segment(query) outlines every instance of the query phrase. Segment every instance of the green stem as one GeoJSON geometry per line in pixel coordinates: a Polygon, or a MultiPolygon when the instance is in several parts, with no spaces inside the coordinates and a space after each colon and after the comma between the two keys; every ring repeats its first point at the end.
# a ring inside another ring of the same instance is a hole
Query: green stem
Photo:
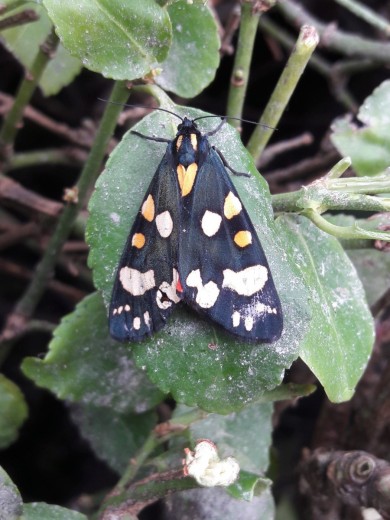
{"type": "Polygon", "coordinates": [[[390,24],[382,17],[377,14],[372,10],[366,6],[355,0],[334,0],[339,4],[343,6],[369,24],[378,29],[382,31],[388,36],[390,33],[390,24]]]}
{"type": "Polygon", "coordinates": [[[276,128],[284,109],[287,105],[294,90],[312,54],[318,43],[318,36],[315,30],[311,27],[306,26],[302,28],[295,47],[267,105],[260,120],[260,126],[256,127],[248,143],[247,148],[256,162],[259,158],[270,138],[272,134],[272,130],[263,126],[276,128]]]}
{"type": "MultiPolygon", "coordinates": [[[[108,103],[88,159],[82,171],[76,187],[78,194],[78,202],[66,206],[58,221],[57,226],[48,244],[44,254],[36,268],[35,274],[28,288],[16,306],[15,312],[25,317],[30,317],[35,309],[53,272],[54,266],[60,253],[61,249],[71,230],[79,211],[85,204],[88,192],[93,185],[99,173],[99,169],[105,154],[109,140],[113,134],[118,116],[122,108],[119,104],[108,103]]],[[[109,100],[118,103],[123,103],[127,100],[129,93],[124,82],[116,82],[109,100]]]]}
{"type": "Polygon", "coordinates": [[[332,224],[324,218],[315,210],[307,209],[302,214],[309,218],[318,228],[335,237],[348,240],[366,239],[379,240],[390,242],[390,233],[375,231],[371,231],[361,228],[355,224],[351,226],[339,226],[332,224]]]}
{"type": "Polygon", "coordinates": [[[378,62],[388,64],[390,61],[390,43],[384,42],[378,42],[344,32],[336,28],[330,29],[328,24],[322,23],[305,11],[300,3],[290,0],[284,0],[276,5],[278,9],[289,22],[298,27],[307,24],[314,26],[320,35],[322,45],[328,49],[339,52],[345,56],[354,56],[362,58],[369,58],[378,62]]]}
{"type": "Polygon", "coordinates": [[[206,417],[208,414],[199,409],[195,408],[189,412],[178,417],[172,419],[166,424],[169,424],[171,429],[167,434],[162,436],[158,435],[156,430],[152,431],[124,473],[116,486],[115,491],[121,492],[130,485],[140,468],[154,450],[160,445],[167,442],[172,438],[183,433],[183,431],[191,424],[206,417]]]}
{"type": "Polygon", "coordinates": [[[31,98],[41,78],[41,77],[57,46],[59,41],[53,29],[40,47],[30,71],[26,72],[15,98],[14,103],[10,111],[4,120],[0,133],[0,160],[7,160],[12,153],[13,144],[21,123],[25,107],[29,104],[31,98]]]}
{"type": "MultiPolygon", "coordinates": [[[[332,65],[320,55],[312,55],[308,66],[315,70],[329,81],[335,96],[338,101],[344,105],[346,109],[353,112],[357,112],[357,104],[352,95],[346,87],[346,82],[339,80],[340,76],[343,71],[339,70],[338,63],[332,65]]],[[[259,27],[281,44],[287,49],[292,49],[294,44],[293,38],[281,27],[265,16],[259,23],[259,27]]],[[[356,60],[359,64],[359,68],[355,68],[351,72],[366,70],[379,66],[369,60],[356,60]]]]}
{"type": "MultiPolygon", "coordinates": [[[[227,115],[231,117],[242,118],[242,113],[248,82],[250,65],[253,53],[253,49],[260,13],[253,10],[253,1],[244,1],[242,4],[240,25],[237,48],[235,58],[230,84],[227,107],[227,115]]],[[[240,121],[231,120],[230,123],[237,128],[240,127],[240,121]]]]}
{"type": "Polygon", "coordinates": [[[28,152],[23,152],[15,153],[9,160],[6,171],[13,170],[20,168],[26,168],[32,166],[39,166],[51,164],[75,166],[79,166],[79,162],[76,158],[72,158],[71,154],[66,151],[68,150],[54,149],[43,149],[45,150],[40,150],[28,152]]]}

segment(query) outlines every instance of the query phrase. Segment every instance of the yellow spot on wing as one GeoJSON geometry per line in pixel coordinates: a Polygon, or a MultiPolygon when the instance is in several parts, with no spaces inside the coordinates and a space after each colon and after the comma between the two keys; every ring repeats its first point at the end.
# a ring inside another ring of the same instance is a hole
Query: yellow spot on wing
{"type": "Polygon", "coordinates": [[[224,206],[224,214],[227,219],[232,219],[232,218],[240,213],[242,209],[242,205],[240,201],[237,196],[236,196],[231,192],[229,192],[229,193],[225,199],[224,206]]]}
{"type": "Polygon", "coordinates": [[[152,195],[149,194],[147,198],[144,202],[141,209],[141,213],[146,220],[150,222],[152,222],[154,218],[155,210],[155,206],[154,201],[152,195]]]}
{"type": "Polygon", "coordinates": [[[182,193],[183,197],[187,195],[191,192],[195,179],[197,172],[199,166],[195,163],[191,163],[186,169],[181,163],[177,167],[177,172],[179,185],[182,193]]]}
{"type": "Polygon", "coordinates": [[[140,249],[144,246],[145,242],[145,236],[141,233],[135,233],[132,238],[132,245],[137,248],[140,249]]]}
{"type": "Polygon", "coordinates": [[[250,232],[248,231],[240,231],[236,233],[234,237],[234,241],[239,247],[243,248],[247,246],[252,243],[252,236],[250,232]]]}
{"type": "Polygon", "coordinates": [[[197,135],[195,134],[190,134],[191,143],[194,150],[197,151],[198,145],[197,135]]]}
{"type": "Polygon", "coordinates": [[[176,144],[176,148],[178,152],[182,144],[183,136],[184,135],[180,135],[177,140],[176,144]]]}

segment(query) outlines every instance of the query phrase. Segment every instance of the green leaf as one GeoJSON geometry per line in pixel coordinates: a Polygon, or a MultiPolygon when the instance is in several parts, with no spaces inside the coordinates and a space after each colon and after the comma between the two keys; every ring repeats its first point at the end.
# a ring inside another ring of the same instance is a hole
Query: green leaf
{"type": "MultiPolygon", "coordinates": [[[[12,15],[21,11],[27,7],[36,11],[39,16],[39,20],[2,31],[0,38],[4,43],[6,47],[22,64],[27,70],[31,68],[40,47],[50,33],[52,25],[44,8],[36,3],[29,2],[22,6],[6,13],[6,16],[12,15]]],[[[80,71],[82,67],[80,60],[71,56],[67,51],[60,43],[55,54],[48,64],[40,80],[39,84],[46,96],[57,94],[62,88],[70,83],[80,71]]]]}
{"type": "Polygon", "coordinates": [[[6,520],[20,520],[23,509],[22,499],[20,495],[19,491],[6,472],[0,466],[0,518],[6,520]]]}
{"type": "Polygon", "coordinates": [[[44,0],[44,4],[64,45],[73,55],[78,57],[87,68],[100,73],[107,77],[119,80],[130,80],[142,77],[156,67],[166,58],[171,42],[171,25],[167,11],[157,5],[154,0],[128,0],[124,3],[120,0],[97,0],[93,2],[86,0],[68,0],[62,3],[55,0],[44,0]]]}
{"type": "Polygon", "coordinates": [[[202,3],[189,3],[185,0],[181,0],[169,6],[168,10],[171,20],[173,32],[172,44],[167,58],[162,65],[163,72],[156,77],[156,83],[166,90],[171,91],[184,98],[191,98],[197,95],[213,80],[220,60],[219,51],[220,44],[216,22],[214,17],[207,6],[202,3]]]}
{"type": "MultiPolygon", "coordinates": [[[[132,345],[137,365],[146,369],[151,380],[164,392],[171,392],[176,401],[220,413],[227,413],[240,409],[250,402],[260,399],[267,391],[280,384],[285,368],[291,366],[308,325],[309,315],[306,292],[296,265],[290,260],[288,251],[296,246],[286,237],[281,237],[274,224],[268,188],[265,182],[258,174],[236,131],[226,124],[210,141],[219,148],[231,166],[239,171],[250,171],[251,178],[233,176],[233,181],[251,217],[268,258],[275,283],[281,298],[284,315],[284,332],[280,340],[272,344],[256,344],[244,342],[212,325],[187,308],[175,310],[166,327],[162,331],[141,343],[132,345]]],[[[89,206],[90,216],[87,228],[87,239],[91,249],[89,263],[94,270],[95,286],[102,291],[105,302],[109,303],[116,268],[133,220],[138,211],[147,187],[165,152],[165,146],[161,143],[148,141],[128,132],[110,157],[105,170],[99,179],[89,206]]],[[[155,111],[133,128],[144,134],[173,138],[176,132],[177,119],[155,111]]],[[[197,117],[205,113],[176,106],[166,106],[182,116],[197,117]]],[[[201,130],[207,131],[216,126],[216,121],[202,120],[201,130]]]]}
{"type": "Polygon", "coordinates": [[[357,118],[365,125],[361,127],[351,122],[350,116],[337,120],[333,125],[333,133],[331,136],[332,141],[342,155],[351,157],[354,169],[359,176],[370,176],[378,174],[382,172],[388,168],[390,163],[390,135],[388,130],[390,123],[390,80],[386,80],[364,101],[358,113],[357,118]]]}
{"type": "MultiPolygon", "coordinates": [[[[274,520],[274,502],[269,488],[259,496],[255,496],[251,502],[245,501],[229,496],[226,490],[222,488],[203,488],[175,493],[164,500],[169,520],[182,520],[183,518],[217,520],[237,519],[242,518],[246,520],[274,520]]],[[[256,476],[255,479],[260,480],[256,476]]]]}
{"type": "Polygon", "coordinates": [[[388,290],[390,283],[390,255],[386,252],[373,249],[357,249],[348,251],[348,255],[355,267],[365,290],[368,303],[370,306],[377,302],[388,290]]]}
{"type": "Polygon", "coordinates": [[[141,413],[155,406],[163,397],[160,391],[149,381],[144,373],[135,367],[130,348],[109,338],[105,310],[99,294],[92,294],[79,303],[74,312],[65,317],[55,331],[45,359],[25,358],[22,365],[22,371],[38,385],[49,389],[60,398],[89,405],[108,407],[119,413],[141,413]]]}
{"type": "Polygon", "coordinates": [[[272,483],[269,479],[260,477],[256,474],[251,473],[246,471],[240,471],[239,479],[233,484],[229,486],[228,491],[231,496],[235,498],[250,501],[256,496],[261,496],[262,493],[269,491],[272,483]]]}
{"type": "MultiPolygon", "coordinates": [[[[220,458],[231,456],[235,457],[239,463],[240,469],[257,475],[264,475],[269,465],[269,451],[271,443],[273,406],[269,403],[260,404],[254,403],[239,411],[225,416],[210,414],[207,418],[193,423],[189,429],[193,445],[197,439],[209,439],[216,444],[220,458]]],[[[180,420],[180,415],[189,411],[187,407],[181,405],[175,409],[174,418],[180,420]]]]}
{"type": "Polygon", "coordinates": [[[147,412],[143,414],[120,414],[108,408],[89,406],[82,406],[73,406],[71,414],[72,418],[79,428],[83,437],[88,440],[96,455],[107,462],[111,467],[121,475],[128,465],[131,458],[142,445],[157,421],[156,413],[152,412],[147,412]]]}
{"type": "Polygon", "coordinates": [[[295,241],[296,247],[293,253],[295,260],[300,267],[302,275],[308,287],[312,310],[312,318],[309,331],[301,345],[300,355],[322,384],[330,400],[336,402],[348,400],[353,395],[354,389],[364,370],[370,355],[374,338],[373,321],[365,300],[364,290],[352,264],[337,240],[321,231],[306,218],[285,216],[277,219],[281,230],[285,230],[287,239],[295,241]]]}
{"type": "Polygon", "coordinates": [[[16,440],[19,433],[19,429],[24,422],[28,415],[28,408],[24,396],[18,386],[8,379],[4,375],[0,374],[0,449],[6,448],[16,440]]]}
{"type": "Polygon", "coordinates": [[[24,511],[23,520],[87,520],[87,518],[84,514],[74,511],[55,505],[51,505],[41,502],[36,502],[32,503],[24,504],[24,511]]]}

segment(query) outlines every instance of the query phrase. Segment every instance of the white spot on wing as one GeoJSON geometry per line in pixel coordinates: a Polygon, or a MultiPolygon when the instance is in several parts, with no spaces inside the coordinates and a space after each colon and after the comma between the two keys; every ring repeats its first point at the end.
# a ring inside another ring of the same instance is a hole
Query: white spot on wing
{"type": "Polygon", "coordinates": [[[220,227],[222,221],[222,217],[216,213],[206,210],[202,218],[201,225],[203,231],[207,236],[211,237],[217,233],[220,227]]]}
{"type": "Polygon", "coordinates": [[[238,326],[240,322],[240,313],[237,311],[235,311],[232,315],[232,319],[233,327],[238,327],[238,326]]]}
{"type": "Polygon", "coordinates": [[[164,212],[156,216],[156,224],[158,231],[161,236],[161,237],[165,238],[169,237],[172,232],[173,228],[173,222],[170,214],[169,211],[164,211],[164,212]]]}
{"type": "Polygon", "coordinates": [[[191,271],[187,277],[186,283],[190,287],[194,287],[197,289],[196,302],[201,308],[211,308],[215,303],[217,299],[220,292],[217,285],[213,281],[209,281],[207,284],[203,285],[199,269],[191,271]]]}
{"type": "Polygon", "coordinates": [[[150,270],[144,273],[134,269],[127,267],[125,267],[120,270],[119,277],[123,287],[125,290],[134,296],[141,296],[147,291],[155,287],[154,271],[150,270]]]}
{"type": "Polygon", "coordinates": [[[139,317],[135,317],[133,321],[133,327],[135,330],[139,330],[141,325],[141,321],[139,317]]]}
{"type": "Polygon", "coordinates": [[[171,307],[172,303],[178,303],[181,298],[177,294],[176,290],[177,284],[179,277],[177,270],[173,269],[172,279],[172,283],[170,285],[168,281],[163,281],[158,290],[156,296],[156,302],[159,308],[164,309],[171,307]]]}
{"type": "Polygon", "coordinates": [[[144,321],[147,327],[150,328],[150,316],[148,311],[147,310],[144,314],[144,321]]]}
{"type": "Polygon", "coordinates": [[[247,331],[251,331],[252,330],[254,321],[252,316],[246,316],[244,324],[245,324],[245,328],[247,331]]]}
{"type": "Polygon", "coordinates": [[[262,289],[268,279],[268,271],[266,267],[260,265],[256,265],[237,272],[227,269],[222,272],[224,276],[222,287],[225,287],[234,291],[238,294],[244,296],[251,296],[262,289]]]}

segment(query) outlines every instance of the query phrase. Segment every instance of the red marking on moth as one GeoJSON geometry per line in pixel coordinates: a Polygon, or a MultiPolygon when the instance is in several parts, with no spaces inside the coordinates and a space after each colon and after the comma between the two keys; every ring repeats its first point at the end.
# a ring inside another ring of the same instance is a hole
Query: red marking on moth
{"type": "Polygon", "coordinates": [[[176,286],[176,291],[180,293],[184,292],[183,291],[183,288],[181,284],[180,279],[178,279],[176,286]]]}

